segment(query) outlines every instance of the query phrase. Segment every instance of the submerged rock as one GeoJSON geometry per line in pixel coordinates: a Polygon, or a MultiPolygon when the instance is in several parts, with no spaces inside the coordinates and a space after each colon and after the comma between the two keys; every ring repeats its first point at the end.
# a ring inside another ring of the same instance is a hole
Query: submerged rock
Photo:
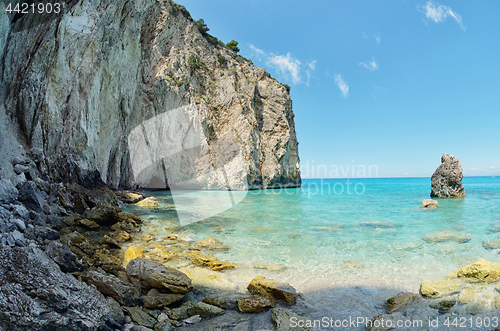
{"type": "Polygon", "coordinates": [[[154,198],[150,197],[148,197],[136,203],[137,206],[146,207],[158,207],[158,203],[157,202],[154,198]]]}
{"type": "Polygon", "coordinates": [[[425,235],[422,239],[428,243],[436,243],[448,241],[452,241],[460,243],[465,243],[470,241],[471,234],[449,230],[440,230],[442,231],[433,232],[425,235]]]}
{"type": "Polygon", "coordinates": [[[395,311],[409,304],[421,299],[422,297],[419,295],[414,293],[406,292],[402,292],[404,293],[400,293],[395,296],[388,299],[385,303],[387,309],[390,313],[395,311]]]}
{"type": "Polygon", "coordinates": [[[290,285],[285,283],[279,282],[273,279],[268,279],[262,276],[256,276],[250,283],[247,288],[250,293],[257,295],[263,295],[271,297],[277,300],[283,301],[290,305],[295,304],[297,296],[296,290],[290,285]]]}
{"type": "Polygon", "coordinates": [[[462,186],[463,171],[459,161],[455,156],[444,153],[441,159],[441,165],[436,170],[432,176],[431,181],[431,192],[430,196],[439,198],[448,197],[465,197],[465,191],[463,185],[462,186]]]}
{"type": "Polygon", "coordinates": [[[200,240],[195,242],[198,246],[212,250],[227,250],[230,248],[229,247],[223,244],[223,243],[216,239],[212,238],[206,238],[208,239],[200,240]]]}
{"type": "Polygon", "coordinates": [[[169,291],[173,293],[179,293],[184,294],[193,289],[191,285],[191,279],[184,273],[175,269],[168,268],[156,262],[147,260],[142,258],[136,258],[128,263],[126,270],[128,276],[131,281],[141,286],[141,288],[146,289],[156,288],[156,289],[169,291]]]}
{"type": "Polygon", "coordinates": [[[500,249],[500,241],[496,240],[492,241],[485,241],[482,243],[482,247],[487,250],[489,250],[500,249]]]}
{"type": "Polygon", "coordinates": [[[430,208],[428,209],[438,208],[439,206],[439,204],[437,200],[429,199],[423,199],[421,208],[430,208]]]}

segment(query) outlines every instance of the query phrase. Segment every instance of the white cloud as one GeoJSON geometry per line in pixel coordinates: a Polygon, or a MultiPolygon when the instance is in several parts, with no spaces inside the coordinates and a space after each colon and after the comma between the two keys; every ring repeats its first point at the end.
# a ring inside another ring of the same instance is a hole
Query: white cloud
{"type": "Polygon", "coordinates": [[[364,39],[368,39],[368,38],[365,32],[363,30],[362,35],[364,39]]]}
{"type": "Polygon", "coordinates": [[[349,87],[347,83],[345,82],[340,74],[336,74],[335,77],[335,82],[338,86],[344,97],[345,97],[348,95],[349,91],[349,87]]]}
{"type": "Polygon", "coordinates": [[[308,64],[308,65],[311,70],[315,70],[315,63],[318,61],[314,60],[309,63],[308,64]]]}
{"type": "Polygon", "coordinates": [[[250,49],[254,52],[255,56],[260,60],[262,60],[262,57],[266,57],[266,52],[258,48],[251,44],[249,44],[250,49]]]}
{"type": "Polygon", "coordinates": [[[381,37],[379,32],[376,36],[375,34],[374,37],[376,40],[377,44],[379,44],[381,40],[381,37]]]}
{"type": "Polygon", "coordinates": [[[288,52],[285,56],[281,55],[277,55],[271,54],[267,61],[267,63],[276,68],[284,77],[290,76],[294,84],[299,83],[301,80],[299,73],[300,73],[300,68],[301,62],[297,59],[290,55],[288,52]]]}
{"type": "MultiPolygon", "coordinates": [[[[260,61],[264,60],[266,64],[272,67],[278,71],[278,73],[286,78],[291,78],[292,82],[295,84],[302,82],[301,65],[303,64],[298,59],[294,57],[289,53],[285,55],[277,55],[273,53],[269,53],[263,50],[258,48],[251,44],[249,46],[253,53],[253,56],[257,57],[260,61]]],[[[305,71],[306,81],[306,85],[310,86],[309,85],[309,80],[312,74],[316,67],[316,59],[306,63],[308,68],[305,71]]]]}
{"type": "Polygon", "coordinates": [[[377,69],[378,67],[378,63],[372,57],[372,60],[370,60],[359,63],[359,65],[363,66],[368,69],[373,71],[377,69]]]}
{"type": "Polygon", "coordinates": [[[426,17],[430,19],[436,23],[444,21],[450,15],[465,32],[465,27],[463,24],[462,17],[451,9],[450,7],[433,3],[432,1],[428,1],[424,7],[426,17]]]}

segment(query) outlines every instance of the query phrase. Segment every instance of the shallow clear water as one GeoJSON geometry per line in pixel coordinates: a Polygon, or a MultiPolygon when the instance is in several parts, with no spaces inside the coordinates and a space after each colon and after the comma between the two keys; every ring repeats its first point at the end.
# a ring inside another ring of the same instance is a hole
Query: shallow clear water
{"type": "MultiPolygon", "coordinates": [[[[492,225],[500,219],[500,178],[484,177],[470,177],[463,180],[467,196],[462,199],[439,199],[439,209],[427,210],[420,208],[423,199],[429,198],[430,178],[399,178],[349,179],[304,180],[301,189],[251,191],[237,206],[204,221],[191,224],[174,232],[181,236],[194,240],[214,237],[229,246],[230,250],[216,254],[219,259],[249,265],[257,260],[287,265],[286,270],[269,275],[289,282],[306,295],[321,289],[359,286],[417,291],[421,280],[442,278],[455,269],[481,258],[500,263],[499,250],[485,250],[481,242],[489,240],[500,240],[500,232],[491,232],[492,225]],[[464,242],[449,241],[436,243],[423,241],[423,236],[441,230],[470,234],[470,241],[464,242]]],[[[152,211],[130,207],[157,228],[157,234],[169,234],[173,230],[162,230],[177,224],[175,209],[156,209],[152,211]]],[[[252,276],[263,272],[250,268],[240,268],[225,273],[237,286],[243,287],[252,276]]],[[[168,193],[154,192],[161,199],[160,207],[173,205],[172,197],[168,193]]],[[[189,208],[204,208],[195,204],[189,208]]],[[[213,192],[203,192],[209,197],[213,192]]]]}

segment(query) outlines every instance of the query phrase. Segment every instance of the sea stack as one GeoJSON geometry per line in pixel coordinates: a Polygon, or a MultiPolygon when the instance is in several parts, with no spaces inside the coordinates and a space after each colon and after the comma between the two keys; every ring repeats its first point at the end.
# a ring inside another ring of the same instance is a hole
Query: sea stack
{"type": "Polygon", "coordinates": [[[445,198],[448,197],[465,197],[465,191],[462,184],[463,172],[460,162],[455,156],[444,153],[441,159],[441,165],[436,170],[432,176],[431,181],[431,197],[445,198]]]}

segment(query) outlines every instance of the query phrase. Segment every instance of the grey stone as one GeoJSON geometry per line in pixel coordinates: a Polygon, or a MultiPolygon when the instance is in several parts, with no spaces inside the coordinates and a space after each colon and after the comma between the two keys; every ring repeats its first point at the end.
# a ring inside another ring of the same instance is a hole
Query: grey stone
{"type": "Polygon", "coordinates": [[[189,315],[200,315],[201,317],[205,317],[218,316],[224,314],[224,309],[202,302],[198,302],[192,307],[188,310],[189,315]]]}
{"type": "Polygon", "coordinates": [[[186,324],[195,324],[201,322],[201,317],[198,315],[194,315],[188,318],[183,320],[186,324]]]}
{"type": "Polygon", "coordinates": [[[18,189],[14,186],[10,180],[6,179],[1,179],[0,182],[0,203],[5,204],[11,203],[18,199],[18,189]]]}
{"type": "Polygon", "coordinates": [[[446,197],[465,197],[465,191],[463,185],[462,186],[463,171],[459,161],[455,156],[444,153],[441,159],[441,165],[436,170],[432,176],[431,181],[431,197],[445,198],[446,197]]]}
{"type": "Polygon", "coordinates": [[[107,315],[114,320],[116,323],[121,324],[124,322],[124,318],[125,316],[122,309],[120,305],[117,301],[110,297],[106,297],[106,300],[110,309],[110,313],[107,315]]]}
{"type": "Polygon", "coordinates": [[[154,327],[154,331],[172,331],[173,329],[173,327],[171,323],[169,322],[158,322],[154,327]]]}
{"type": "Polygon", "coordinates": [[[22,205],[14,205],[13,208],[13,212],[17,215],[26,220],[30,219],[29,218],[29,211],[22,205]]]}
{"type": "Polygon", "coordinates": [[[385,302],[386,307],[389,313],[391,313],[417,300],[423,299],[420,295],[409,292],[398,293],[397,295],[392,297],[385,302]]]}
{"type": "Polygon", "coordinates": [[[32,247],[14,248],[0,247],[0,312],[10,312],[2,315],[2,326],[9,330],[19,331],[24,330],[40,331],[45,330],[66,330],[71,331],[96,330],[104,327],[110,310],[106,300],[98,291],[75,279],[72,275],[68,275],[60,271],[59,267],[42,251],[32,247]]]}
{"type": "Polygon", "coordinates": [[[145,308],[152,309],[160,309],[169,305],[175,302],[181,301],[185,296],[182,294],[172,294],[168,293],[168,294],[159,293],[155,288],[149,291],[147,296],[143,296],[142,299],[145,308]]]}
{"type": "Polygon", "coordinates": [[[309,319],[298,315],[286,309],[282,308],[272,308],[271,315],[272,321],[274,325],[278,331],[308,331],[312,329],[306,326],[302,327],[295,324],[291,323],[291,318],[295,318],[294,319],[297,324],[300,320],[305,325],[309,319]]]}
{"type": "Polygon", "coordinates": [[[83,265],[79,262],[75,254],[71,251],[69,247],[63,244],[58,241],[51,241],[46,250],[46,254],[60,267],[63,272],[69,272],[80,271],[83,269],[83,265]]]}
{"type": "Polygon", "coordinates": [[[23,234],[17,230],[12,231],[10,234],[14,240],[15,244],[19,246],[25,246],[26,244],[25,238],[23,234]]]}
{"type": "Polygon", "coordinates": [[[430,208],[428,209],[438,208],[439,206],[439,204],[437,200],[429,199],[423,199],[421,208],[430,208]]]}
{"type": "Polygon", "coordinates": [[[155,325],[157,321],[151,316],[145,312],[139,307],[135,306],[136,307],[122,307],[124,311],[128,314],[135,323],[151,328],[155,325]]]}
{"type": "Polygon", "coordinates": [[[29,169],[29,167],[24,165],[18,164],[17,163],[14,167],[14,169],[15,173],[19,175],[19,174],[27,172],[29,169]]]}
{"type": "Polygon", "coordinates": [[[20,202],[21,202],[27,207],[35,211],[39,212],[43,212],[43,207],[46,203],[36,189],[36,185],[31,181],[26,181],[26,182],[19,184],[17,188],[18,188],[19,194],[18,198],[20,202]]]}
{"type": "Polygon", "coordinates": [[[89,285],[93,285],[103,294],[111,297],[119,302],[123,305],[130,306],[137,304],[140,295],[139,288],[132,284],[126,282],[113,275],[105,275],[97,271],[87,271],[81,275],[83,281],[84,281],[89,285]]]}

